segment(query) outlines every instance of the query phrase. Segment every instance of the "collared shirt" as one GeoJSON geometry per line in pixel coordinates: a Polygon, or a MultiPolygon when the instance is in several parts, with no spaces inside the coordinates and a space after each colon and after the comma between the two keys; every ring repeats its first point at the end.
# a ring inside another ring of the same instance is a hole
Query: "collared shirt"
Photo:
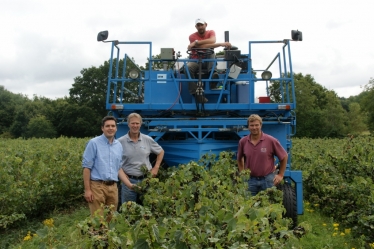
{"type": "Polygon", "coordinates": [[[237,158],[239,161],[244,155],[245,161],[244,169],[250,169],[252,176],[265,176],[273,172],[275,168],[274,161],[274,155],[281,161],[287,154],[287,153],[278,140],[275,138],[262,132],[262,134],[259,142],[255,146],[251,142],[251,138],[250,134],[240,139],[238,147],[238,151],[237,158]]]}
{"type": "Polygon", "coordinates": [[[83,154],[82,167],[91,169],[91,180],[116,181],[118,181],[118,172],[121,166],[121,161],[122,157],[123,149],[121,145],[115,138],[111,144],[110,144],[107,138],[103,135],[93,138],[86,144],[85,150],[83,154]]]}
{"type": "Polygon", "coordinates": [[[139,137],[137,142],[132,141],[128,134],[124,135],[117,140],[122,144],[123,148],[122,168],[127,175],[138,176],[145,175],[141,168],[144,164],[147,170],[151,170],[152,166],[149,160],[150,153],[153,153],[157,155],[161,153],[162,147],[151,137],[147,135],[140,133],[139,137]]]}

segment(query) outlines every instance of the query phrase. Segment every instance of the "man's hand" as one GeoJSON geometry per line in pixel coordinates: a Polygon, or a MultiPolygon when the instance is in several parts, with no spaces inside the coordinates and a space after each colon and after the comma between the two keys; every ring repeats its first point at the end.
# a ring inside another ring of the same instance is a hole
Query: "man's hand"
{"type": "Polygon", "coordinates": [[[191,42],[188,46],[188,50],[190,50],[195,47],[196,47],[196,43],[194,41],[192,44],[191,42]]]}
{"type": "Polygon", "coordinates": [[[227,48],[231,48],[231,43],[229,42],[224,42],[220,44],[222,45],[220,46],[227,48]]]}
{"type": "Polygon", "coordinates": [[[132,184],[131,189],[133,191],[138,193],[142,193],[142,189],[141,186],[140,186],[136,184],[132,184]]]}
{"type": "Polygon", "coordinates": [[[154,166],[154,168],[153,166],[150,172],[152,175],[152,177],[156,177],[156,176],[158,173],[158,171],[164,156],[164,150],[161,150],[161,151],[157,156],[156,162],[154,166]]]}
{"type": "Polygon", "coordinates": [[[280,184],[283,179],[283,176],[279,174],[276,174],[273,180],[273,182],[275,186],[279,184],[280,184]]]}
{"type": "Polygon", "coordinates": [[[156,177],[158,173],[159,167],[153,167],[150,172],[152,175],[152,177],[156,177]]]}
{"type": "Polygon", "coordinates": [[[279,162],[280,164],[279,170],[278,174],[276,174],[273,181],[274,183],[274,185],[278,185],[283,180],[284,174],[285,171],[288,158],[288,157],[287,153],[286,156],[279,162]]]}
{"type": "Polygon", "coordinates": [[[94,197],[91,190],[85,190],[84,196],[87,202],[91,203],[92,201],[93,203],[94,197]]]}

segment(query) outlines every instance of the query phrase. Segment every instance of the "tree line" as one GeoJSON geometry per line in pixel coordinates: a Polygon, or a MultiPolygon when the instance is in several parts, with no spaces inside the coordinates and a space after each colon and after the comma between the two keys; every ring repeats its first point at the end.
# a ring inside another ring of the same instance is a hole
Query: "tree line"
{"type": "MultiPolygon", "coordinates": [[[[85,68],[80,71],[80,75],[74,78],[74,82],[69,90],[69,96],[53,100],[45,97],[34,95],[31,99],[24,95],[12,93],[0,85],[0,137],[7,138],[53,138],[62,136],[79,138],[96,136],[101,134],[100,121],[108,113],[105,106],[107,91],[107,80],[109,68],[109,61],[105,61],[101,66],[85,68]]],[[[317,83],[311,75],[298,73],[294,75],[297,104],[295,112],[297,121],[296,137],[316,138],[321,137],[342,137],[349,134],[358,135],[367,131],[374,132],[374,79],[371,78],[359,95],[341,99],[333,90],[329,90],[317,83]]],[[[279,96],[279,90],[277,94],[279,83],[273,82],[270,89],[272,101],[276,101],[279,96]]],[[[127,67],[134,67],[131,63],[126,63],[127,67]]],[[[124,64],[119,62],[120,67],[124,64]]],[[[131,71],[127,68],[126,72],[131,71]]]]}
{"type": "MultiPolygon", "coordinates": [[[[368,86],[373,84],[372,80],[367,84],[363,92],[356,96],[352,96],[348,98],[339,97],[334,90],[329,90],[317,83],[310,74],[303,75],[299,73],[294,75],[296,102],[296,137],[317,138],[327,137],[336,138],[342,137],[349,134],[354,135],[358,135],[368,131],[372,132],[374,127],[370,125],[374,120],[374,116],[370,118],[374,110],[369,108],[368,101],[369,96],[374,97],[374,88],[368,86]]],[[[276,102],[281,100],[282,92],[285,92],[287,88],[282,88],[280,82],[272,82],[269,89],[271,99],[276,102]]],[[[289,87],[287,91],[292,91],[289,87]]]]}

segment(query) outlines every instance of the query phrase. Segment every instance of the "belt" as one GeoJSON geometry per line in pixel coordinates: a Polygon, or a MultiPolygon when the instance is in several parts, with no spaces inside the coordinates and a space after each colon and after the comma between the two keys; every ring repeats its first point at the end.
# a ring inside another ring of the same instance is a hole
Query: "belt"
{"type": "Polygon", "coordinates": [[[145,175],[137,176],[129,175],[127,174],[128,177],[132,179],[140,180],[145,178],[146,176],[145,175]]]}
{"type": "Polygon", "coordinates": [[[110,186],[117,183],[117,181],[110,181],[96,180],[91,180],[93,181],[104,184],[110,186]]]}
{"type": "Polygon", "coordinates": [[[264,176],[256,176],[250,175],[250,179],[251,178],[258,180],[262,180],[264,179],[269,175],[275,173],[273,172],[269,173],[268,175],[264,176]]]}
{"type": "Polygon", "coordinates": [[[262,180],[265,179],[265,176],[254,176],[250,175],[250,179],[251,178],[258,180],[262,180]]]}

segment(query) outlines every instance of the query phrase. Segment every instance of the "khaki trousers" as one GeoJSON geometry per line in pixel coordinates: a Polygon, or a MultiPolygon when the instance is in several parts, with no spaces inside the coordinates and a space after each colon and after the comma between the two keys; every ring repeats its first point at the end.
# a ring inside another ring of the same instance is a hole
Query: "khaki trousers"
{"type": "Polygon", "coordinates": [[[91,190],[93,194],[94,198],[93,202],[89,203],[88,202],[91,215],[94,215],[97,210],[100,210],[100,215],[103,215],[103,210],[101,206],[102,205],[107,206],[114,205],[111,207],[112,211],[116,211],[117,210],[118,202],[118,191],[117,184],[107,185],[103,183],[95,181],[91,181],[91,190]]]}

